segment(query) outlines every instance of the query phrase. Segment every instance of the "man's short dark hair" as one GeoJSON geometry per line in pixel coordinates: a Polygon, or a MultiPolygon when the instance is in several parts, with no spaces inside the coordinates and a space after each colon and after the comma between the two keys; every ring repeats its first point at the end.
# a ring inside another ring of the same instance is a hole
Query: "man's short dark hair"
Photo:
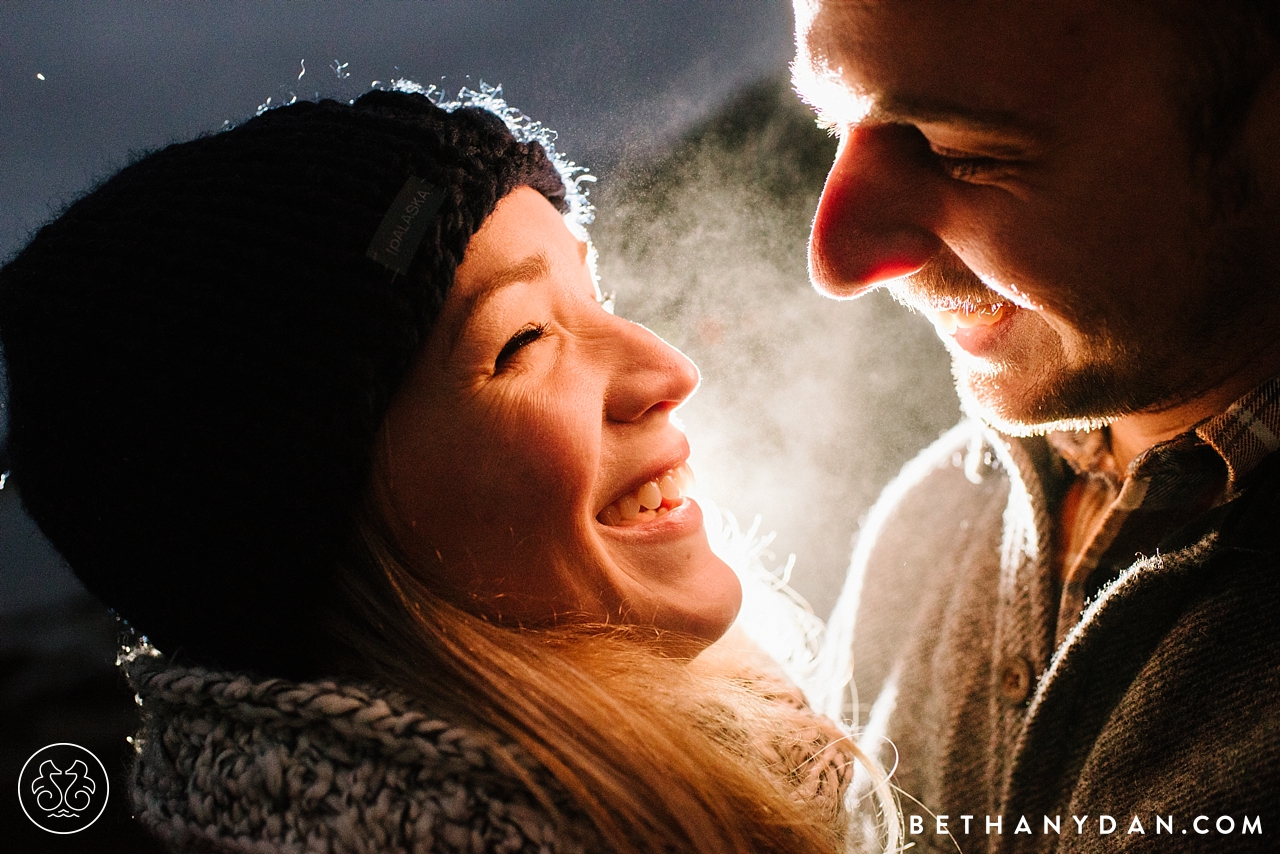
{"type": "Polygon", "coordinates": [[[1193,156],[1202,164],[1216,164],[1229,152],[1236,140],[1262,83],[1280,56],[1280,2],[1270,0],[1150,0],[1150,7],[1158,17],[1171,26],[1186,48],[1188,61],[1185,73],[1175,81],[1178,99],[1182,102],[1193,145],[1193,156]]]}

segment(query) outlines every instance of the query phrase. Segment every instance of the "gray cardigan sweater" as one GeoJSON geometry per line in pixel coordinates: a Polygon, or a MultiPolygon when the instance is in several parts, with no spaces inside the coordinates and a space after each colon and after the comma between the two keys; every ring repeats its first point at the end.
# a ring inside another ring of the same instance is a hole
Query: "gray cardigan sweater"
{"type": "Polygon", "coordinates": [[[974,422],[962,422],[914,461],[886,491],[861,532],[846,593],[833,616],[833,638],[852,630],[855,678],[864,698],[877,696],[864,739],[891,766],[897,746],[896,783],[920,804],[904,797],[908,837],[922,851],[976,852],[1280,851],[1280,467],[1276,458],[1264,463],[1243,495],[1188,524],[1165,540],[1156,554],[1135,562],[1095,595],[1075,629],[1054,648],[1056,597],[1049,571],[1050,528],[1041,473],[1052,463],[1044,439],[1009,440],[974,422]]]}

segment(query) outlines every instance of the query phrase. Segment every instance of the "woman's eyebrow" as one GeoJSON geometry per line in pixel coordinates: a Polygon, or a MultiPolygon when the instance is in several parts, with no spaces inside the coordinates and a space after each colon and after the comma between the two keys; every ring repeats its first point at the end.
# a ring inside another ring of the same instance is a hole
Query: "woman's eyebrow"
{"type": "Polygon", "coordinates": [[[544,252],[539,251],[498,271],[470,295],[465,300],[447,326],[447,352],[451,355],[463,336],[470,321],[489,299],[505,288],[517,283],[533,281],[549,277],[551,273],[549,260],[544,252]]]}
{"type": "Polygon", "coordinates": [[[475,298],[476,305],[483,303],[493,293],[512,284],[548,277],[550,273],[550,263],[545,253],[540,251],[501,270],[486,282],[475,298]]]}

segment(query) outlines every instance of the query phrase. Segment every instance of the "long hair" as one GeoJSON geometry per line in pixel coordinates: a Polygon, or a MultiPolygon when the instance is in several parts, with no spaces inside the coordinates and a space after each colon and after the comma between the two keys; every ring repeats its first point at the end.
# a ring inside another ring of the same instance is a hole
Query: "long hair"
{"type": "MultiPolygon", "coordinates": [[[[654,651],[654,638],[640,630],[599,626],[530,630],[495,626],[444,601],[398,550],[379,513],[364,511],[358,519],[352,545],[337,574],[337,596],[326,625],[342,675],[380,681],[516,744],[545,768],[612,850],[626,854],[679,851],[718,852],[833,852],[845,849],[848,824],[841,803],[858,753],[850,738],[832,723],[785,699],[777,687],[704,659],[682,660],[654,651]]],[[[525,776],[533,795],[554,813],[556,800],[525,776]]],[[[522,774],[514,760],[509,771],[522,774]]]]}

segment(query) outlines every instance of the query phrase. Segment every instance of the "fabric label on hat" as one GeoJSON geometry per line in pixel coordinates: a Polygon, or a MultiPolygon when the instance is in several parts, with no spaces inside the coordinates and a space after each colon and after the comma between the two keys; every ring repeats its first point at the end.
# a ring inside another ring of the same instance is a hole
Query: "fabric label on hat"
{"type": "Polygon", "coordinates": [[[388,210],[373,238],[366,253],[367,257],[401,275],[407,274],[419,245],[432,218],[439,209],[445,197],[445,188],[431,184],[414,176],[410,176],[388,210]]]}

